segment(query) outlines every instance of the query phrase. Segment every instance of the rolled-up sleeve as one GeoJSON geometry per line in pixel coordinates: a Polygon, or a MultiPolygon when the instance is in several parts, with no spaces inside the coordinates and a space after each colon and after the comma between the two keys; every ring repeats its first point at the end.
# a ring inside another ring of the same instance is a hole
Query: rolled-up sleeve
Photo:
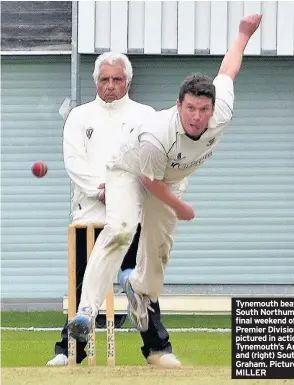
{"type": "MultiPolygon", "coordinates": [[[[144,139],[150,139],[150,135],[144,135],[140,142],[139,155],[140,161],[140,165],[141,173],[152,181],[156,179],[157,180],[162,180],[164,177],[167,165],[167,156],[163,149],[160,149],[160,144],[156,144],[144,139]]],[[[154,138],[153,142],[157,139],[154,138]]]]}
{"type": "Polygon", "coordinates": [[[215,86],[216,92],[216,96],[215,109],[214,116],[219,124],[226,123],[232,119],[233,108],[234,100],[234,88],[233,81],[228,75],[220,74],[214,79],[213,83],[215,86]]]}

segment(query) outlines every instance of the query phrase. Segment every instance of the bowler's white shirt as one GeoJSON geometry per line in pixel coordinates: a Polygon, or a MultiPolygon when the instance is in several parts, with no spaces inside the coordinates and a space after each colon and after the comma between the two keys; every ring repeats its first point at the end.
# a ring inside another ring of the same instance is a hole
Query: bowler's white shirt
{"type": "Polygon", "coordinates": [[[234,91],[233,82],[231,78],[225,75],[218,75],[214,80],[216,92],[216,97],[214,114],[210,120],[207,129],[198,140],[194,140],[188,137],[185,132],[181,123],[179,114],[176,106],[169,109],[157,112],[151,115],[150,119],[142,124],[133,135],[133,139],[122,148],[118,162],[122,168],[134,173],[143,175],[147,177],[151,180],[162,180],[169,184],[178,183],[188,176],[194,173],[205,161],[211,157],[215,149],[227,127],[232,116],[234,97],[234,91]]]}

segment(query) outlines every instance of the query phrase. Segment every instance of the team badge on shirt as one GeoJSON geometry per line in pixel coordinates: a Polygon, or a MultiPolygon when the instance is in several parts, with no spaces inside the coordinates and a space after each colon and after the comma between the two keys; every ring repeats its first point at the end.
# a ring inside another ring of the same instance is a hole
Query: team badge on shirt
{"type": "Polygon", "coordinates": [[[86,131],[86,135],[88,138],[89,140],[91,137],[93,132],[93,128],[88,128],[86,131]]]}
{"type": "Polygon", "coordinates": [[[175,160],[179,160],[177,161],[185,159],[187,157],[185,156],[182,157],[182,154],[180,153],[177,154],[177,159],[175,160]]]}

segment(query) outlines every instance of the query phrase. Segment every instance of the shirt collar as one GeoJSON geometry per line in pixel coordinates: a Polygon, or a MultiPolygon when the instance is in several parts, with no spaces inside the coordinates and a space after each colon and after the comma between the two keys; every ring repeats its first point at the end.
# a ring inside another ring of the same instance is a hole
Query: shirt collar
{"type": "Polygon", "coordinates": [[[177,110],[176,117],[176,127],[179,134],[185,134],[185,131],[182,125],[179,113],[177,110]]]}
{"type": "Polygon", "coordinates": [[[95,101],[102,107],[105,108],[113,109],[117,109],[121,107],[129,100],[129,97],[128,93],[120,99],[118,100],[114,100],[113,102],[109,103],[106,102],[101,99],[97,93],[95,101]]]}

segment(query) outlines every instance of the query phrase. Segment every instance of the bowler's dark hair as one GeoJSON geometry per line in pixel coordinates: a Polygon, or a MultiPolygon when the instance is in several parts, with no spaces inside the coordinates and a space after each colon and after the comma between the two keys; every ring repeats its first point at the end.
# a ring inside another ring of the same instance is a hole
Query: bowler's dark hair
{"type": "Polygon", "coordinates": [[[205,96],[212,100],[212,104],[215,105],[215,86],[213,85],[213,81],[210,77],[197,73],[186,77],[180,87],[179,98],[180,103],[182,103],[186,94],[190,94],[196,96],[205,96]]]}

